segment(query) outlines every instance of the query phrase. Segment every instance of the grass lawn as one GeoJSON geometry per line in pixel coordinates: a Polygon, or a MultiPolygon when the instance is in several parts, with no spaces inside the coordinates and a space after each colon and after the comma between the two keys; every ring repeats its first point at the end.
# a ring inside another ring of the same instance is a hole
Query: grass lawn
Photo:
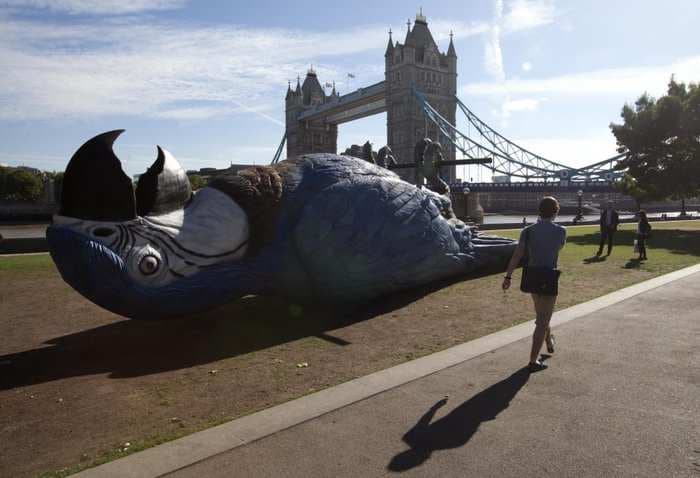
{"type": "MultiPolygon", "coordinates": [[[[357,377],[532,319],[531,299],[517,290],[519,272],[515,273],[513,290],[505,294],[500,290],[502,274],[457,282],[439,289],[407,292],[354,311],[294,305],[275,298],[249,297],[192,318],[145,323],[127,320],[103,310],[80,297],[60,279],[48,255],[0,257],[0,326],[4,336],[0,343],[0,469],[9,476],[61,476],[357,377]]],[[[653,236],[648,247],[649,262],[631,262],[634,225],[623,225],[616,237],[617,247],[605,261],[592,261],[598,239],[596,227],[570,227],[568,242],[561,255],[560,309],[655,276],[700,262],[700,221],[653,223],[653,236]]],[[[520,230],[490,232],[516,238],[520,230]]],[[[523,347],[523,362],[529,351],[523,347]]]]}

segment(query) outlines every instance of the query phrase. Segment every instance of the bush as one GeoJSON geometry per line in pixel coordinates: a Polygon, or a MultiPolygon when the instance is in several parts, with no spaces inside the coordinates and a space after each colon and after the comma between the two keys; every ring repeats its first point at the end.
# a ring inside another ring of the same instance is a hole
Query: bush
{"type": "Polygon", "coordinates": [[[0,168],[0,199],[23,201],[36,201],[40,196],[42,191],[43,185],[42,181],[40,177],[27,171],[19,169],[0,168]]]}

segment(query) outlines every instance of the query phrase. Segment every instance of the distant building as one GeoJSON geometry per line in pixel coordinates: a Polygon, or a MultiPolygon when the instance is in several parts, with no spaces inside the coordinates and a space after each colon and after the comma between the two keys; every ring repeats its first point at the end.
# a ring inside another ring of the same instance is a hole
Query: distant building
{"type": "Polygon", "coordinates": [[[511,181],[509,176],[503,175],[496,175],[492,177],[492,182],[497,183],[510,183],[511,181]]]}
{"type": "Polygon", "coordinates": [[[26,171],[30,173],[38,175],[42,175],[43,173],[44,172],[39,169],[27,166],[21,166],[21,165],[14,168],[15,169],[26,171]]]}
{"type": "Polygon", "coordinates": [[[197,170],[188,170],[186,175],[197,175],[201,176],[204,180],[208,182],[212,178],[219,175],[226,174],[236,174],[240,171],[257,165],[253,164],[230,164],[230,166],[226,168],[220,169],[208,167],[197,170]]]}

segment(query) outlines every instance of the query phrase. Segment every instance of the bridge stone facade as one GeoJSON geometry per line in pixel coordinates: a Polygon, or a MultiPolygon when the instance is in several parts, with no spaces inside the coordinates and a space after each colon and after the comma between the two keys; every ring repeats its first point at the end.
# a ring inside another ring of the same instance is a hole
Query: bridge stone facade
{"type": "MultiPolygon", "coordinates": [[[[338,148],[337,142],[338,124],[383,112],[387,112],[387,142],[399,163],[413,162],[413,149],[417,141],[425,137],[442,143],[444,160],[456,160],[454,146],[441,135],[436,126],[427,121],[412,91],[413,86],[423,92],[429,102],[445,119],[454,125],[456,114],[457,56],[451,36],[447,52],[441,52],[431,34],[425,16],[418,14],[412,29],[409,23],[404,43],[394,42],[390,34],[385,54],[385,81],[340,96],[334,87],[330,94],[325,93],[314,70],[310,68],[302,84],[298,78],[295,90],[289,85],[285,99],[286,113],[287,157],[293,157],[304,153],[323,152],[336,153],[338,148]]],[[[443,177],[448,182],[456,181],[456,167],[443,167],[443,177]]],[[[413,171],[404,170],[400,173],[405,179],[413,180],[413,171]]],[[[376,149],[383,145],[374,145],[376,149]]]]}

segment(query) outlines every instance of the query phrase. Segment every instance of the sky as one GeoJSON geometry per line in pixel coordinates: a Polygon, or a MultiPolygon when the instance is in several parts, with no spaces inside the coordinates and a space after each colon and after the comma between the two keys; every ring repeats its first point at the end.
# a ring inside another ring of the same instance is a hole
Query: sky
{"type": "MultiPolygon", "coordinates": [[[[452,30],[458,58],[458,96],[475,114],[509,139],[547,158],[576,168],[617,154],[609,123],[618,121],[622,105],[633,102],[644,92],[659,97],[673,74],[678,81],[700,82],[700,45],[696,29],[700,21],[700,3],[696,0],[458,0],[422,1],[414,6],[404,0],[354,1],[350,4],[301,0],[291,2],[220,0],[0,0],[0,164],[33,166],[44,170],[61,171],[82,142],[106,130],[127,129],[114,146],[128,175],[143,173],[156,158],[156,143],[169,150],[186,169],[269,163],[284,133],[284,97],[287,85],[313,65],[322,83],[335,81],[341,94],[384,79],[384,53],[390,28],[394,39],[403,43],[407,26],[420,7],[441,50],[446,51],[452,30]]],[[[386,143],[386,114],[381,114],[339,126],[338,148],[371,140],[377,149],[386,143]]],[[[490,180],[489,172],[474,167],[457,172],[468,179],[490,180]]],[[[466,119],[457,120],[457,127],[466,131],[466,119]]]]}

